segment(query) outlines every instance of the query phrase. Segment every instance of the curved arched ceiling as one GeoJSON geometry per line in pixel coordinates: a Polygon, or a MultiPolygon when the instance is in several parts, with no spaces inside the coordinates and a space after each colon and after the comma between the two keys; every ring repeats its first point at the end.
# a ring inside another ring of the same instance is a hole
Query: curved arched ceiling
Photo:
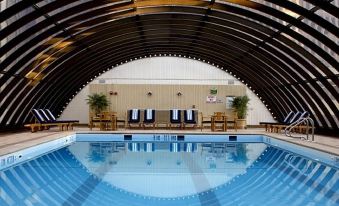
{"type": "MultiPolygon", "coordinates": [[[[305,0],[298,4],[293,1],[281,0],[277,1],[269,0],[221,0],[217,1],[189,0],[103,0],[61,1],[23,0],[11,5],[7,4],[7,8],[0,13],[1,32],[0,65],[0,123],[2,128],[11,127],[21,127],[23,123],[33,121],[29,111],[33,108],[49,108],[59,114],[77,92],[98,75],[117,65],[140,58],[158,55],[173,55],[205,61],[230,73],[242,81],[257,94],[277,119],[281,120],[291,110],[309,110],[318,127],[327,130],[337,130],[339,126],[339,111],[338,104],[339,94],[338,38],[339,34],[338,23],[339,10],[337,2],[329,0],[305,0]]],[[[7,2],[0,1],[3,6],[7,2]]]]}

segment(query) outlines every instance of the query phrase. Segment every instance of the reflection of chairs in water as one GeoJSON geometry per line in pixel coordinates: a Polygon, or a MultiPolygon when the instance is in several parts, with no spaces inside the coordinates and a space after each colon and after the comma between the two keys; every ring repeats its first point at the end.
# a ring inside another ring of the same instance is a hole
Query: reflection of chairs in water
{"type": "Polygon", "coordinates": [[[115,143],[116,150],[125,150],[125,148],[126,144],[123,142],[117,142],[119,143],[115,143]]]}
{"type": "Polygon", "coordinates": [[[212,149],[212,143],[201,143],[201,154],[204,153],[205,150],[207,153],[211,153],[212,149]]]}
{"type": "Polygon", "coordinates": [[[201,146],[201,152],[202,154],[205,150],[207,153],[211,153],[214,155],[212,156],[218,157],[222,157],[223,155],[224,152],[225,154],[226,143],[202,143],[201,146]]]}
{"type": "Polygon", "coordinates": [[[226,144],[226,152],[225,154],[226,158],[226,162],[234,162],[234,156],[237,152],[236,144],[226,144]]]}
{"type": "Polygon", "coordinates": [[[237,153],[237,149],[236,144],[224,143],[202,143],[201,146],[201,152],[202,154],[205,150],[208,153],[212,153],[213,156],[217,158],[225,157],[226,158],[226,162],[232,162],[234,161],[234,157],[237,153]]]}
{"type": "Polygon", "coordinates": [[[212,150],[214,154],[214,156],[220,158],[220,157],[224,157],[225,156],[226,148],[226,143],[213,143],[212,146],[212,150]]]}
{"type": "Polygon", "coordinates": [[[95,152],[99,154],[104,155],[125,150],[125,143],[115,143],[97,142],[93,142],[95,143],[90,143],[90,150],[91,152],[95,152]]]}

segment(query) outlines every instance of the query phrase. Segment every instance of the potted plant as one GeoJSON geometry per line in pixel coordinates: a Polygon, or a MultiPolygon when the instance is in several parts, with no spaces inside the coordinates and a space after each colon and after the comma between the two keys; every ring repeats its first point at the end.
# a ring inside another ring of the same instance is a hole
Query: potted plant
{"type": "Polygon", "coordinates": [[[245,128],[246,126],[246,118],[248,107],[249,100],[250,100],[246,94],[245,96],[241,96],[235,97],[232,103],[232,107],[235,111],[237,114],[237,127],[241,129],[245,128]]]}
{"type": "Polygon", "coordinates": [[[91,111],[92,109],[95,113],[95,115],[97,115],[101,113],[109,104],[109,102],[107,98],[104,94],[99,94],[95,93],[91,95],[88,95],[87,104],[89,104],[91,111]]]}

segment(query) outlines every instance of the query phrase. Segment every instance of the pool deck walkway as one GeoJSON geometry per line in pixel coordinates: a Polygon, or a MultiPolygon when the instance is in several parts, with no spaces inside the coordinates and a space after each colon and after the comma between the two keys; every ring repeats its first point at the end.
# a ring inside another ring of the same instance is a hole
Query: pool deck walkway
{"type": "Polygon", "coordinates": [[[33,133],[29,131],[12,133],[0,133],[0,156],[11,153],[40,144],[46,142],[50,141],[72,134],[75,132],[83,133],[81,132],[106,133],[163,133],[168,134],[172,133],[179,134],[183,134],[187,133],[194,134],[250,134],[266,135],[278,139],[309,147],[326,152],[339,156],[339,137],[332,137],[320,135],[315,135],[315,141],[313,142],[302,140],[298,138],[294,138],[288,137],[282,134],[265,132],[264,128],[251,128],[243,130],[239,130],[236,132],[232,129],[225,132],[212,132],[207,129],[200,131],[200,129],[192,130],[169,130],[159,129],[153,130],[149,129],[145,130],[139,129],[120,129],[116,131],[103,131],[95,130],[91,131],[86,127],[75,127],[74,130],[61,132],[56,128],[52,128],[49,130],[41,131],[33,133]]]}

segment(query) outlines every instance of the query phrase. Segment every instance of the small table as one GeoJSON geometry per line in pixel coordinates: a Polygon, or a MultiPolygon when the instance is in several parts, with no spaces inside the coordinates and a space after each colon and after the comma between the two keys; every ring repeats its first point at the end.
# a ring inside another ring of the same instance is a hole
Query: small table
{"type": "Polygon", "coordinates": [[[219,116],[221,115],[216,116],[218,115],[212,115],[211,118],[211,131],[216,131],[216,125],[217,123],[221,123],[222,125],[222,130],[220,131],[227,131],[227,117],[228,116],[224,115],[219,116]]]}

